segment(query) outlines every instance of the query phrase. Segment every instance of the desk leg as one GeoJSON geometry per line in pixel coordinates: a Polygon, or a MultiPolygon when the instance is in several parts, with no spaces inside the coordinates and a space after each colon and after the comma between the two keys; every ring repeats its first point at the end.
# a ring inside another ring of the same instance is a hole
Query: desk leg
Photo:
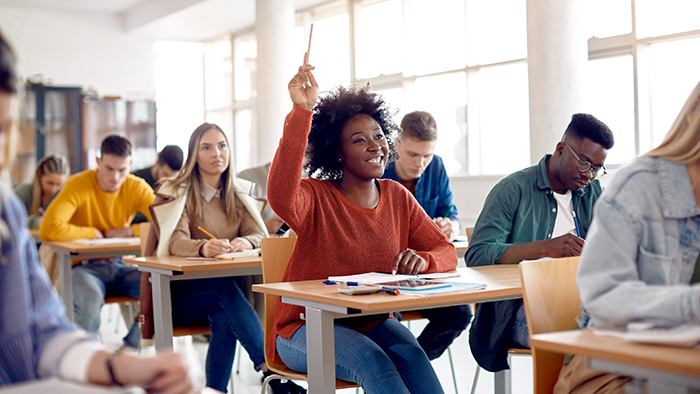
{"type": "Polygon", "coordinates": [[[307,363],[309,388],[309,393],[335,393],[335,365],[334,342],[334,313],[306,306],[307,363]]]}
{"type": "Polygon", "coordinates": [[[66,314],[69,320],[73,322],[73,315],[74,311],[72,289],[72,268],[70,256],[67,252],[53,250],[57,253],[58,258],[59,284],[59,291],[64,303],[66,310],[66,314]]]}
{"type": "Polygon", "coordinates": [[[151,278],[154,318],[154,338],[157,351],[172,349],[173,345],[172,306],[171,304],[170,281],[170,276],[156,273],[151,273],[151,278]]]}

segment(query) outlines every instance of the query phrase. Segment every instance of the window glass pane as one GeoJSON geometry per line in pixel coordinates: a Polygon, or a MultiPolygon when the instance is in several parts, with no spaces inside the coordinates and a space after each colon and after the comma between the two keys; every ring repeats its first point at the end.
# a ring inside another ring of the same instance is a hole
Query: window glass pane
{"type": "Polygon", "coordinates": [[[405,111],[406,105],[405,107],[404,89],[400,87],[399,88],[395,88],[380,90],[375,90],[375,92],[383,96],[386,102],[390,104],[391,107],[398,110],[398,112],[395,116],[394,120],[398,126],[400,124],[401,120],[408,111],[405,111]]]}
{"type": "Polygon", "coordinates": [[[466,153],[467,149],[466,130],[466,118],[465,114],[467,99],[467,88],[466,73],[456,73],[424,78],[418,78],[415,83],[415,101],[416,107],[410,110],[419,110],[431,113],[436,121],[438,132],[438,138],[434,153],[442,157],[448,174],[453,174],[466,169],[466,153]]]}
{"type": "Polygon", "coordinates": [[[584,84],[584,104],[582,112],[589,113],[602,121],[612,130],[615,140],[615,145],[608,153],[605,165],[620,164],[632,159],[636,156],[634,105],[633,65],[631,56],[621,56],[587,62],[587,69],[586,80],[584,84]]]}
{"type": "Polygon", "coordinates": [[[235,154],[234,159],[236,172],[252,167],[252,132],[253,110],[241,110],[236,112],[235,117],[235,141],[232,143],[235,145],[234,150],[235,154]]]}
{"type": "Polygon", "coordinates": [[[526,62],[508,65],[481,69],[478,74],[479,92],[479,125],[481,164],[481,173],[485,175],[497,175],[508,174],[528,166],[530,162],[528,71],[526,62]]]}
{"type": "Polygon", "coordinates": [[[218,108],[232,104],[232,74],[231,51],[230,39],[224,39],[207,44],[205,52],[205,107],[209,109],[218,108]]]}
{"type": "Polygon", "coordinates": [[[156,104],[157,108],[156,117],[157,149],[162,149],[165,145],[172,144],[186,147],[191,133],[199,125],[203,122],[203,61],[204,43],[176,42],[156,42],[153,47],[156,58],[155,66],[156,104]]]}
{"type": "Polygon", "coordinates": [[[637,28],[637,37],[642,38],[670,34],[685,31],[700,29],[700,1],[694,0],[636,0],[636,8],[637,16],[636,20],[637,28]]]}
{"type": "Polygon", "coordinates": [[[256,89],[255,82],[255,78],[257,55],[257,43],[254,35],[248,35],[236,37],[234,41],[234,57],[233,61],[235,98],[236,101],[241,101],[248,100],[255,96],[254,92],[256,89]]]}
{"type": "Polygon", "coordinates": [[[337,15],[315,21],[311,48],[310,63],[316,66],[314,74],[319,85],[320,91],[329,91],[333,86],[340,85],[347,86],[350,82],[349,28],[349,15],[345,13],[337,15]]]}
{"type": "Polygon", "coordinates": [[[402,71],[403,46],[402,21],[402,5],[400,0],[391,0],[361,8],[359,10],[356,47],[356,79],[363,79],[384,75],[396,74],[402,71]]]}
{"type": "Polygon", "coordinates": [[[486,64],[524,58],[527,56],[526,0],[467,0],[468,49],[469,59],[469,65],[486,64]]]}
{"type": "Polygon", "coordinates": [[[651,80],[652,136],[653,140],[652,147],[656,147],[662,141],[685,102],[688,96],[700,79],[700,38],[654,44],[650,49],[651,62],[651,80]]]}
{"type": "Polygon", "coordinates": [[[588,0],[584,2],[587,27],[587,38],[592,37],[604,38],[631,33],[632,28],[631,23],[631,0],[588,0]]]}
{"type": "Polygon", "coordinates": [[[463,68],[466,64],[466,41],[464,0],[412,0],[408,24],[407,43],[410,47],[407,53],[407,63],[404,72],[410,75],[417,75],[446,70],[463,68]]]}

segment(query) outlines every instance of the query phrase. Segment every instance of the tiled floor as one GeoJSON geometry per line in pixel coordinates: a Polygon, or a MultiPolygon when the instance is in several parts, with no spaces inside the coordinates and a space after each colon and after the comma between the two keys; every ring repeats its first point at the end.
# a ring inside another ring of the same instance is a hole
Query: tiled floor
{"type": "MultiPolygon", "coordinates": [[[[451,346],[459,393],[466,394],[470,393],[476,368],[476,364],[469,349],[468,338],[468,331],[459,336],[451,346]]],[[[193,342],[191,337],[175,338],[175,350],[184,354],[190,363],[193,376],[197,384],[203,386],[205,382],[204,363],[206,357],[207,345],[202,343],[193,342]]],[[[126,333],[126,328],[116,305],[108,305],[103,309],[101,335],[105,344],[116,349],[121,343],[121,339],[126,333]]],[[[240,360],[240,372],[235,374],[236,364],[234,364],[233,384],[235,394],[256,394],[261,392],[261,374],[254,371],[252,363],[244,352],[240,360]]],[[[512,359],[512,394],[528,394],[533,392],[532,371],[532,359],[528,356],[517,356],[512,359]]],[[[433,361],[433,365],[437,372],[446,394],[455,393],[447,351],[441,357],[433,361]]],[[[493,374],[482,370],[479,379],[475,393],[493,393],[494,387],[493,374]]],[[[412,322],[411,329],[415,333],[420,333],[426,322],[420,320],[412,322]]],[[[355,389],[338,390],[338,393],[354,394],[355,389]]],[[[155,350],[151,348],[143,349],[142,354],[153,354],[155,350]]]]}

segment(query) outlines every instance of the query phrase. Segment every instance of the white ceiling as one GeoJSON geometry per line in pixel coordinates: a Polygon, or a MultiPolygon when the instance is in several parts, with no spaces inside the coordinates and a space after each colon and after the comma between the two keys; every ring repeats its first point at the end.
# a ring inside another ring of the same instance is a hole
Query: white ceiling
{"type": "MultiPolygon", "coordinates": [[[[38,8],[71,12],[91,12],[112,14],[122,19],[125,32],[147,35],[162,40],[204,40],[253,27],[255,20],[255,0],[0,0],[0,6],[38,8]]],[[[297,10],[328,2],[328,0],[292,0],[297,10]]]]}

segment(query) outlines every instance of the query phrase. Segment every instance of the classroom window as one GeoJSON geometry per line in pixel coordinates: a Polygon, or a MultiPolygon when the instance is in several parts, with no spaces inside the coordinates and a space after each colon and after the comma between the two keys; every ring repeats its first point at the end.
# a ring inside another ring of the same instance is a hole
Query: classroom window
{"type": "Polygon", "coordinates": [[[154,47],[154,53],[156,57],[155,65],[157,106],[156,118],[157,130],[157,150],[160,151],[165,146],[171,144],[178,145],[186,151],[190,135],[195,128],[203,122],[204,87],[203,82],[203,59],[205,47],[204,43],[180,42],[155,42],[154,47]]]}
{"type": "Polygon", "coordinates": [[[467,46],[468,61],[470,65],[475,65],[495,63],[525,58],[527,54],[527,47],[526,2],[519,0],[501,0],[495,1],[473,0],[467,0],[467,35],[468,39],[467,46]]]}
{"type": "Polygon", "coordinates": [[[233,66],[231,55],[231,42],[230,38],[227,37],[213,42],[207,43],[204,55],[204,89],[205,93],[204,102],[206,110],[211,110],[229,106],[233,100],[232,94],[233,86],[232,77],[233,66]]]}
{"type": "Polygon", "coordinates": [[[632,61],[632,56],[627,55],[588,61],[586,75],[586,81],[583,85],[584,89],[583,95],[585,104],[582,112],[589,113],[595,116],[602,121],[612,130],[615,140],[615,145],[608,153],[606,162],[613,164],[623,163],[635,157],[636,153],[636,140],[634,116],[634,85],[632,61]]]}
{"type": "Polygon", "coordinates": [[[374,4],[365,2],[359,12],[357,28],[357,56],[356,79],[362,79],[374,77],[381,75],[390,75],[402,72],[403,55],[402,12],[402,4],[400,0],[390,0],[374,4]]]}

